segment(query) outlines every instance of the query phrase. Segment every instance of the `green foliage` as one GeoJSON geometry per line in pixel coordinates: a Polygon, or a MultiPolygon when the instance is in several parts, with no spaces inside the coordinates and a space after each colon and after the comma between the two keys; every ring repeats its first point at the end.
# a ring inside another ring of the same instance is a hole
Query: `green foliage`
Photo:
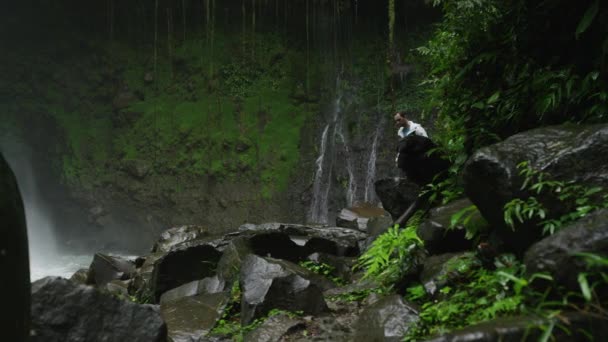
{"type": "Polygon", "coordinates": [[[356,302],[354,301],[359,302],[363,300],[368,297],[372,293],[376,293],[381,295],[386,294],[391,292],[387,289],[382,287],[355,291],[354,291],[326,297],[328,300],[333,301],[356,302]]]}
{"type": "Polygon", "coordinates": [[[398,225],[391,227],[384,233],[377,237],[368,250],[360,257],[356,266],[365,270],[364,278],[371,278],[383,284],[388,285],[392,284],[418,264],[418,256],[424,244],[416,234],[416,224],[408,226],[404,229],[400,229],[398,225]]]}
{"type": "Polygon", "coordinates": [[[315,273],[323,276],[330,280],[334,283],[339,286],[345,285],[347,282],[342,278],[338,277],[335,273],[335,267],[332,266],[325,263],[317,263],[313,261],[301,261],[299,265],[315,273]]]}
{"type": "Polygon", "coordinates": [[[598,199],[598,195],[602,192],[602,188],[598,187],[589,188],[572,182],[565,182],[552,179],[549,174],[535,170],[531,166],[527,160],[518,164],[519,173],[524,179],[521,189],[531,194],[554,198],[562,204],[566,213],[556,218],[546,219],[550,214],[542,203],[534,195],[523,199],[515,198],[504,205],[504,222],[514,229],[516,222],[522,223],[529,220],[536,220],[543,229],[543,233],[552,234],[565,224],[578,220],[594,210],[608,207],[608,195],[603,195],[602,200],[598,199]]]}
{"type": "MultiPolygon", "coordinates": [[[[496,260],[497,269],[493,271],[482,269],[469,269],[462,272],[459,281],[441,289],[442,299],[428,301],[422,285],[416,285],[408,288],[406,298],[415,302],[422,303],[422,309],[420,313],[420,321],[406,334],[405,341],[417,341],[431,335],[449,332],[449,331],[507,315],[514,315],[524,312],[526,308],[525,299],[532,290],[529,285],[535,279],[541,277],[547,279],[542,275],[536,275],[529,279],[522,276],[523,272],[522,265],[510,257],[506,256],[496,260]]],[[[461,261],[457,265],[464,265],[461,261]]]]}
{"type": "Polygon", "coordinates": [[[451,216],[449,229],[454,229],[461,225],[465,228],[465,238],[470,240],[475,238],[479,236],[479,234],[486,230],[488,224],[485,220],[481,215],[478,209],[475,205],[471,205],[462,209],[451,216]]]}
{"type": "Polygon", "coordinates": [[[426,44],[417,50],[429,64],[430,74],[425,83],[429,88],[429,111],[438,110],[439,123],[448,121],[463,129],[467,151],[499,140],[519,131],[542,125],[568,121],[581,122],[606,122],[608,118],[608,80],[606,76],[608,49],[608,25],[606,25],[608,9],[605,2],[595,1],[587,9],[565,0],[552,0],[533,5],[526,1],[472,0],[438,0],[433,3],[444,11],[443,21],[438,24],[434,35],[426,44]]]}

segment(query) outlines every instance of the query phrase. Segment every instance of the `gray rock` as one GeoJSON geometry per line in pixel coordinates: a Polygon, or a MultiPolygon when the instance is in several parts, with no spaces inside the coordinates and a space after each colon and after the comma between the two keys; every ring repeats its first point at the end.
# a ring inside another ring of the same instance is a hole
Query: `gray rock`
{"type": "Polygon", "coordinates": [[[88,269],[86,268],[82,268],[78,270],[68,279],[78,284],[83,284],[83,285],[87,283],[88,273],[88,269]]]}
{"type": "Polygon", "coordinates": [[[161,295],[167,291],[187,283],[215,275],[218,262],[222,254],[213,244],[203,242],[197,245],[182,244],[163,255],[154,262],[153,270],[149,285],[150,291],[153,295],[155,302],[159,300],[161,295]]]}
{"type": "Polygon", "coordinates": [[[113,280],[125,280],[131,278],[135,272],[135,264],[129,260],[119,257],[106,255],[101,253],[96,253],[89,268],[87,278],[87,284],[93,284],[97,286],[103,286],[113,280]]]}
{"type": "MultiPolygon", "coordinates": [[[[600,186],[608,190],[608,161],[605,157],[608,149],[608,125],[577,126],[571,125],[556,126],[540,128],[517,134],[500,143],[485,147],[475,152],[466,163],[463,172],[465,193],[476,205],[492,227],[497,229],[505,243],[517,252],[522,252],[541,237],[540,229],[535,221],[528,221],[522,224],[517,224],[514,230],[505,226],[503,217],[504,205],[514,198],[525,198],[531,195],[521,188],[524,181],[516,166],[523,161],[528,161],[533,169],[549,174],[552,179],[588,186],[600,186]]],[[[554,195],[546,194],[536,198],[548,209],[548,218],[558,217],[568,210],[554,195]]]]}
{"type": "Polygon", "coordinates": [[[573,254],[582,252],[608,256],[608,209],[602,209],[589,214],[584,218],[566,226],[556,233],[534,244],[525,254],[524,261],[527,271],[531,274],[539,272],[549,273],[553,278],[555,282],[567,286],[570,290],[578,291],[579,287],[577,279],[578,274],[585,270],[585,259],[573,254]]]}
{"type": "Polygon", "coordinates": [[[225,282],[216,275],[215,276],[206,278],[188,283],[168,291],[163,294],[160,299],[160,304],[161,304],[176,300],[183,297],[195,296],[203,293],[212,294],[222,292],[225,287],[225,282]]]}
{"type": "Polygon", "coordinates": [[[225,292],[211,293],[203,293],[192,296],[184,297],[169,301],[162,301],[161,308],[162,315],[167,324],[169,337],[174,341],[198,341],[210,331],[221,317],[224,310],[229,300],[229,294],[225,292]]]}
{"type": "Polygon", "coordinates": [[[286,334],[293,329],[303,325],[304,323],[303,319],[292,318],[285,314],[279,314],[268,318],[261,326],[244,336],[244,342],[278,342],[286,334]]]}
{"type": "Polygon", "coordinates": [[[281,309],[289,311],[302,311],[306,314],[314,315],[328,310],[322,294],[324,290],[334,287],[333,283],[295,264],[285,261],[268,258],[264,258],[254,255],[248,255],[243,262],[240,275],[240,283],[242,294],[241,320],[243,325],[249,324],[254,319],[265,315],[272,309],[281,309]]]}
{"type": "Polygon", "coordinates": [[[30,280],[27,232],[23,204],[16,180],[4,157],[0,153],[0,215],[2,222],[0,226],[0,269],[2,276],[0,283],[0,292],[2,300],[0,326],[4,335],[12,337],[16,340],[25,340],[29,330],[29,320],[30,292],[30,280]]]}
{"type": "Polygon", "coordinates": [[[436,294],[440,289],[449,284],[451,277],[457,277],[465,274],[473,268],[481,266],[481,263],[472,252],[465,252],[463,253],[450,253],[428,257],[424,263],[423,270],[420,276],[420,280],[428,294],[432,296],[436,294]]]}
{"type": "Polygon", "coordinates": [[[68,280],[54,277],[47,277],[32,283],[32,330],[31,341],[57,342],[76,341],[122,341],[165,342],[167,335],[166,325],[161,317],[158,307],[151,305],[142,305],[118,299],[109,294],[103,293],[90,286],[78,285],[68,280]]]}
{"type": "Polygon", "coordinates": [[[419,318],[417,309],[407,303],[398,295],[392,295],[382,299],[363,310],[356,325],[356,332],[354,342],[364,342],[401,341],[411,326],[417,322],[419,318]]]}
{"type": "Polygon", "coordinates": [[[313,253],[307,257],[308,260],[314,262],[318,264],[325,264],[333,267],[333,275],[342,279],[346,281],[350,280],[352,273],[352,268],[358,260],[353,257],[340,257],[329,254],[323,253],[313,253]]]}
{"type": "Polygon", "coordinates": [[[367,205],[359,205],[342,209],[336,219],[336,226],[341,227],[359,230],[364,232],[368,232],[368,227],[370,219],[375,218],[388,218],[390,221],[390,216],[384,209],[367,205]]]}
{"type": "MultiPolygon", "coordinates": [[[[472,242],[465,238],[466,231],[464,226],[460,224],[452,229],[450,229],[452,215],[458,213],[459,211],[472,205],[473,204],[467,198],[454,201],[444,206],[433,208],[429,213],[428,218],[423,221],[417,228],[417,234],[424,242],[425,248],[432,254],[439,254],[466,250],[471,248],[472,242]]],[[[477,210],[471,220],[471,224],[482,224],[483,219],[477,210]]]]}
{"type": "Polygon", "coordinates": [[[404,178],[388,178],[386,179],[382,179],[375,182],[375,190],[378,197],[382,203],[384,209],[389,212],[393,219],[399,218],[411,204],[415,202],[420,192],[420,186],[404,178]]]}
{"type": "Polygon", "coordinates": [[[164,231],[161,235],[159,239],[155,244],[152,250],[154,252],[167,252],[176,246],[187,241],[192,241],[207,237],[209,236],[209,230],[205,227],[193,225],[188,225],[186,226],[174,227],[164,231]]]}

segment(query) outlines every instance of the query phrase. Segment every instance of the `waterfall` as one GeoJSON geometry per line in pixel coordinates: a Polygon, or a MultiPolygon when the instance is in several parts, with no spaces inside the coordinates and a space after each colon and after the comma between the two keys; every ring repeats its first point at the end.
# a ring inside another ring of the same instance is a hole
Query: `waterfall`
{"type": "Polygon", "coordinates": [[[348,181],[348,185],[346,191],[346,198],[347,206],[352,206],[356,198],[357,185],[354,170],[351,151],[347,141],[343,133],[343,120],[341,120],[336,131],[338,136],[340,137],[344,148],[346,163],[346,169],[349,177],[348,181]]]}
{"type": "Polygon", "coordinates": [[[382,130],[385,120],[383,116],[379,121],[375,131],[374,139],[370,149],[366,175],[365,187],[364,200],[367,203],[372,203],[376,201],[376,197],[375,193],[374,184],[376,171],[377,149],[378,142],[381,135],[382,130]]]}
{"type": "Polygon", "coordinates": [[[323,217],[327,215],[327,212],[323,213],[322,211],[323,207],[321,201],[322,203],[321,192],[321,187],[323,180],[323,165],[325,157],[327,146],[327,138],[330,125],[328,122],[323,131],[320,148],[320,154],[316,161],[316,169],[314,178],[313,189],[313,198],[309,215],[309,219],[313,222],[319,222],[323,217]]]}

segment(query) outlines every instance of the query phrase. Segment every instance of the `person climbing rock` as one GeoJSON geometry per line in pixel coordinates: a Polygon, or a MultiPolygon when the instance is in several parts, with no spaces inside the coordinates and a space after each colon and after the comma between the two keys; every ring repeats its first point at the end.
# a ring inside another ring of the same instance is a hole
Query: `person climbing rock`
{"type": "MultiPolygon", "coordinates": [[[[394,116],[395,126],[399,128],[397,133],[400,139],[398,144],[396,162],[397,167],[404,172],[407,179],[412,182],[422,187],[432,182],[437,175],[442,173],[445,174],[450,165],[449,161],[443,158],[437,153],[432,151],[437,147],[429,138],[425,129],[419,124],[409,120],[404,112],[397,112],[394,116]]],[[[430,206],[426,198],[418,198],[395,223],[401,224],[404,223],[413,215],[415,211],[423,207],[429,208],[430,206]]]]}

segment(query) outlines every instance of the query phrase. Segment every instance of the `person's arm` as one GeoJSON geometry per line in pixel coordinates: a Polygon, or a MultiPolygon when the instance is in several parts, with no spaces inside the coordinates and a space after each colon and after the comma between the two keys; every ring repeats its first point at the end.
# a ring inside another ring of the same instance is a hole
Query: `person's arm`
{"type": "Polygon", "coordinates": [[[414,134],[425,137],[429,138],[428,137],[427,132],[425,130],[422,126],[418,124],[415,128],[414,133],[414,134]]]}

